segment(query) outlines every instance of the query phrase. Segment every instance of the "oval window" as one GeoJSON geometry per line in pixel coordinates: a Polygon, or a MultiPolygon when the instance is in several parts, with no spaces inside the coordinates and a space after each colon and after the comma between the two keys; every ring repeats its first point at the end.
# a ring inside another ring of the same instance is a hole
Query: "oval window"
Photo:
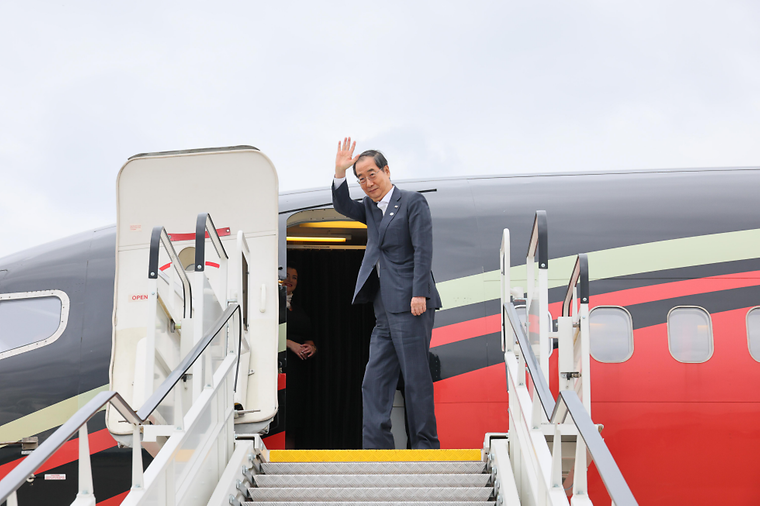
{"type": "Polygon", "coordinates": [[[750,354],[756,361],[760,362],[760,307],[755,307],[750,309],[746,318],[746,322],[748,341],[748,345],[750,354]]]}
{"type": "Polygon", "coordinates": [[[589,335],[590,353],[595,360],[605,363],[620,363],[626,361],[632,356],[634,347],[633,336],[632,318],[630,314],[625,308],[618,306],[597,306],[589,312],[589,335]]]}
{"type": "Polygon", "coordinates": [[[52,343],[62,334],[68,315],[68,298],[64,292],[57,290],[52,290],[41,292],[32,292],[9,294],[0,294],[0,359],[19,354],[52,343]]]}
{"type": "Polygon", "coordinates": [[[713,355],[713,345],[711,319],[709,313],[703,308],[696,306],[679,306],[670,310],[667,317],[668,343],[671,354],[678,362],[691,363],[704,363],[713,355]]]}

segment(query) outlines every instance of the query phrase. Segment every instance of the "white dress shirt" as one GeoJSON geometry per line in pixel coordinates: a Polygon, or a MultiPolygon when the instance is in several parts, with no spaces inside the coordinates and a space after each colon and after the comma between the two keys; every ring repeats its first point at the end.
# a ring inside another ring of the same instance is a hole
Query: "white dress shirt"
{"type": "MultiPolygon", "coordinates": [[[[395,185],[386,193],[379,202],[376,203],[377,207],[380,209],[384,216],[387,208],[389,204],[393,193],[395,189],[395,185]]],[[[340,178],[334,177],[333,185],[336,189],[342,184],[346,182],[346,177],[340,178]]],[[[379,278],[380,272],[380,266],[379,261],[376,264],[376,271],[379,278]]]]}
{"type": "MultiPolygon", "coordinates": [[[[395,186],[395,184],[379,202],[375,203],[384,215],[393,193],[395,186]]],[[[336,189],[342,184],[346,181],[346,177],[340,178],[334,177],[333,185],[336,189]]]]}

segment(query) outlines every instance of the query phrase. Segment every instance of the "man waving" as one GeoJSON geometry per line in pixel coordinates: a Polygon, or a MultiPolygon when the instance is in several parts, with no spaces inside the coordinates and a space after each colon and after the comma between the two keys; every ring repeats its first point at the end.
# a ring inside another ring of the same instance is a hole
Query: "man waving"
{"type": "Polygon", "coordinates": [[[353,157],[356,143],[346,137],[338,146],[332,191],[334,208],[342,214],[367,225],[368,242],[354,292],[353,303],[373,302],[376,322],[370,341],[370,353],[362,386],[363,398],[363,447],[369,449],[394,449],[390,415],[400,371],[405,383],[405,400],[410,441],[413,449],[439,448],[434,406],[434,389],[429,367],[428,356],[435,311],[441,304],[432,273],[432,222],[428,205],[422,194],[401,190],[391,183],[389,165],[381,152],[370,150],[353,157]],[[345,172],[353,165],[353,173],[367,196],[360,203],[350,199],[345,172]]]}

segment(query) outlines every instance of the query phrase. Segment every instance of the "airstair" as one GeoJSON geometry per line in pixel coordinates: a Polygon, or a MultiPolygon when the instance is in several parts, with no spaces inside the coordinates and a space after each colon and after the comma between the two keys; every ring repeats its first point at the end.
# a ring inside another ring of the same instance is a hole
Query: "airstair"
{"type": "Polygon", "coordinates": [[[252,476],[253,486],[249,488],[250,501],[242,504],[272,503],[279,506],[313,504],[337,505],[356,504],[366,505],[370,504],[387,505],[400,504],[475,505],[494,504],[491,478],[482,459],[480,450],[387,450],[277,451],[270,451],[268,462],[261,463],[258,474],[252,476]]]}
{"type": "Polygon", "coordinates": [[[284,343],[278,325],[277,249],[277,175],[269,159],[253,147],[244,147],[149,154],[131,158],[121,171],[118,184],[117,264],[110,391],[98,394],[0,482],[0,503],[17,506],[16,490],[71,437],[79,435],[79,492],[72,505],[95,505],[86,422],[105,407],[107,426],[115,439],[132,450],[132,486],[122,505],[184,505],[322,504],[549,505],[589,505],[586,472],[592,458],[615,505],[637,504],[590,415],[588,324],[588,270],[585,255],[579,255],[555,329],[548,311],[548,236],[545,212],[537,211],[526,260],[527,295],[511,285],[510,232],[504,229],[501,252],[502,341],[509,394],[509,431],[485,434],[483,448],[456,450],[269,450],[262,441],[277,412],[277,353],[284,343]],[[558,340],[560,395],[555,399],[547,386],[552,339],[558,340]],[[142,449],[154,456],[150,465],[143,471],[142,449]],[[525,297],[525,324],[521,321],[517,299],[525,297]]]}

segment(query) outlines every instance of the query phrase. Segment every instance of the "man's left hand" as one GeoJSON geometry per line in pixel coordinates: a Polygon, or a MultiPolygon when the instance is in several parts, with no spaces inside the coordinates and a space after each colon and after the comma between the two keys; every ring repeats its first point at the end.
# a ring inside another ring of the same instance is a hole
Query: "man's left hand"
{"type": "Polygon", "coordinates": [[[411,312],[414,316],[418,316],[422,314],[426,311],[426,297],[413,297],[411,300],[411,312]]]}

